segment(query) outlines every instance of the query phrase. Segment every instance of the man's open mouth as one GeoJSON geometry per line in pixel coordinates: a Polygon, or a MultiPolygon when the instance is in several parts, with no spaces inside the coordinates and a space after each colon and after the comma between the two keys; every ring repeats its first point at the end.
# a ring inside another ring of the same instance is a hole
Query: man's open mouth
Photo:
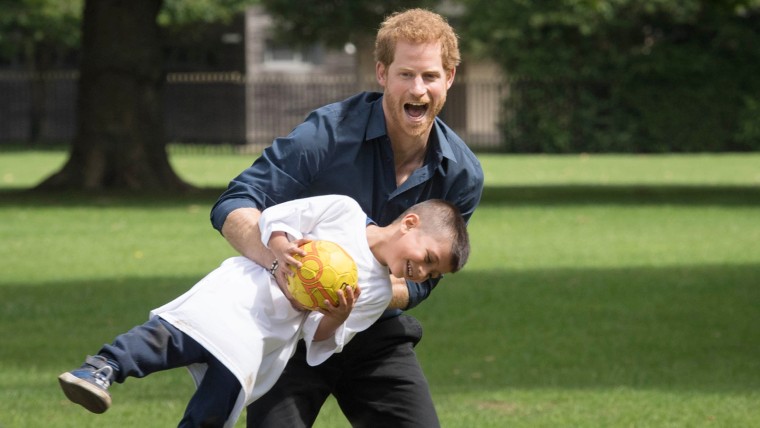
{"type": "Polygon", "coordinates": [[[428,103],[404,103],[404,109],[407,115],[413,118],[419,118],[425,115],[428,108],[428,103]]]}

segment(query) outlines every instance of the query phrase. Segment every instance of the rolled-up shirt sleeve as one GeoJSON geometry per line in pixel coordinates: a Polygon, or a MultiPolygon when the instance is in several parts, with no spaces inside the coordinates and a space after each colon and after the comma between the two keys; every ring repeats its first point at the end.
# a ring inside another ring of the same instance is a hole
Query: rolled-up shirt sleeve
{"type": "Polygon", "coordinates": [[[407,285],[409,293],[409,299],[408,304],[405,310],[413,308],[427,298],[431,293],[433,289],[438,283],[439,279],[433,279],[419,283],[407,280],[407,285]]]}
{"type": "Polygon", "coordinates": [[[314,115],[310,115],[307,120],[298,126],[286,137],[275,139],[272,145],[265,149],[260,157],[251,165],[230,182],[227,189],[219,198],[211,210],[211,224],[220,232],[228,215],[237,208],[256,208],[262,211],[267,208],[276,204],[306,196],[314,174],[319,171],[321,159],[325,157],[323,146],[312,142],[326,139],[324,127],[317,125],[320,119],[314,115]]]}

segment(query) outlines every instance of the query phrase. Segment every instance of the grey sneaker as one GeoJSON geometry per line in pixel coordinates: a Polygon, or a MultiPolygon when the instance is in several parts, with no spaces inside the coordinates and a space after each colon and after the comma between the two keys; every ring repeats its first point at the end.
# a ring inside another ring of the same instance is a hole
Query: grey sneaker
{"type": "Polygon", "coordinates": [[[114,378],[114,369],[109,365],[104,357],[100,356],[88,356],[85,363],[78,369],[63,373],[58,377],[60,385],[64,393],[69,400],[82,406],[91,412],[100,414],[108,410],[111,404],[111,397],[108,390],[114,378]]]}

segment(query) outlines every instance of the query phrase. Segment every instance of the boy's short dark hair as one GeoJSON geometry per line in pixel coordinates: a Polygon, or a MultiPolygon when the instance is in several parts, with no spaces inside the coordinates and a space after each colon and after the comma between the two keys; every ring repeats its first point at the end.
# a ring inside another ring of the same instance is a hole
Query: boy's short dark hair
{"type": "Polygon", "coordinates": [[[440,199],[432,199],[420,202],[407,209],[399,218],[401,218],[407,214],[412,213],[416,214],[420,217],[422,228],[428,233],[439,235],[443,234],[447,238],[451,240],[451,272],[454,273],[462,269],[468,259],[470,251],[469,236],[467,229],[466,223],[458,208],[453,204],[447,201],[440,199]]]}

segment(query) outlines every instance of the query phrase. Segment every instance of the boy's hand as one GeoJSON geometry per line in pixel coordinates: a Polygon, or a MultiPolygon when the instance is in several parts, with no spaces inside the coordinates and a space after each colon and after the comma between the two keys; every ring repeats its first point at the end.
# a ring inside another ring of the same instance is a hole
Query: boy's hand
{"type": "Polygon", "coordinates": [[[300,268],[302,264],[293,256],[305,256],[306,252],[299,247],[312,240],[303,238],[292,241],[288,241],[286,234],[283,232],[273,232],[268,243],[268,247],[274,255],[278,263],[278,267],[272,273],[278,286],[290,303],[293,308],[300,311],[309,310],[293,297],[288,288],[288,277],[295,274],[288,266],[300,268]]]}
{"type": "Polygon", "coordinates": [[[338,305],[333,305],[327,300],[323,301],[326,307],[325,309],[317,309],[326,317],[331,318],[335,324],[341,324],[346,320],[353,309],[361,293],[358,283],[355,287],[347,287],[343,290],[337,290],[338,301],[338,305]]]}

